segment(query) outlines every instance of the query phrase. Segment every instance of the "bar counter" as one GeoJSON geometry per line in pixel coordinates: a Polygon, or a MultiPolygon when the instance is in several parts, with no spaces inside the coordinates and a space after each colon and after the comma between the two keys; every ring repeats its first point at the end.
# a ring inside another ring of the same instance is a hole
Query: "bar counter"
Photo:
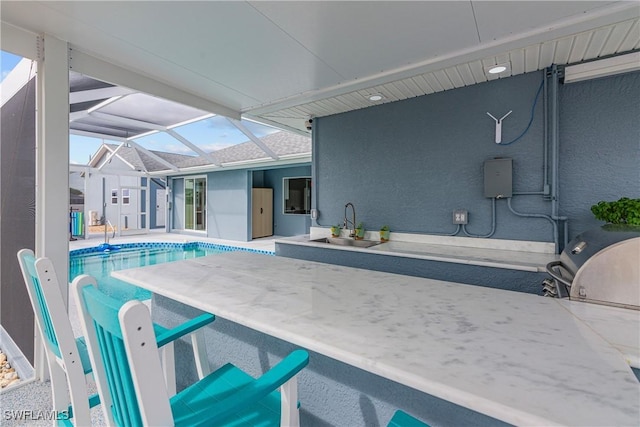
{"type": "Polygon", "coordinates": [[[617,425],[640,425],[640,384],[628,365],[640,352],[640,312],[603,306],[609,321],[618,326],[617,335],[627,337],[619,346],[596,328],[597,319],[586,319],[584,310],[576,306],[581,316],[573,315],[572,308],[575,303],[516,292],[299,260],[241,252],[223,254],[114,272],[113,276],[161,295],[370,372],[420,391],[515,425],[617,425]]]}

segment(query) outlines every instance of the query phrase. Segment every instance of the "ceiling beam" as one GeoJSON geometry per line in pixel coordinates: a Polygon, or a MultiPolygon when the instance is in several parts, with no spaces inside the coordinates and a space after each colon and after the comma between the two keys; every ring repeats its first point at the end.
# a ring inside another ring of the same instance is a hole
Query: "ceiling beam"
{"type": "MultiPolygon", "coordinates": [[[[255,123],[271,126],[277,129],[285,130],[302,136],[309,137],[311,132],[302,130],[286,124],[286,123],[277,122],[266,117],[262,116],[255,116],[251,114],[244,114],[242,118],[257,122],[255,123]]],[[[306,119],[294,119],[303,121],[306,119]]]]}
{"type": "Polygon", "coordinates": [[[142,168],[145,173],[148,173],[148,170],[145,164],[140,155],[140,151],[135,147],[131,147],[133,148],[133,152],[136,157],[141,165],[142,165],[142,168]]]}
{"type": "Polygon", "coordinates": [[[108,121],[126,126],[141,128],[160,131],[165,131],[167,128],[164,126],[135,119],[128,118],[105,113],[97,111],[94,111],[89,113],[90,116],[103,120],[108,121]]]}
{"type": "Polygon", "coordinates": [[[122,142],[123,141],[128,141],[127,138],[96,132],[86,131],[74,129],[70,129],[69,132],[71,134],[82,136],[90,137],[100,139],[105,139],[122,142]]]}
{"type": "Polygon", "coordinates": [[[171,129],[167,129],[166,132],[168,134],[204,158],[216,166],[220,166],[219,162],[218,162],[208,153],[203,150],[175,131],[171,129]]]}
{"type": "MultiPolygon", "coordinates": [[[[117,153],[126,143],[127,142],[121,142],[115,150],[111,150],[105,143],[105,147],[110,153],[107,157],[97,168],[98,170],[102,170],[105,165],[108,164],[117,153]]],[[[125,160],[122,157],[118,156],[120,159],[134,170],[135,170],[135,167],[125,160]]]]}
{"type": "Polygon", "coordinates": [[[264,142],[259,139],[243,124],[238,120],[231,119],[227,118],[228,121],[244,134],[270,157],[275,160],[279,158],[276,153],[271,150],[264,142]]]}
{"type": "Polygon", "coordinates": [[[72,92],[69,95],[70,104],[92,101],[111,98],[113,97],[131,94],[137,92],[131,89],[119,86],[114,86],[110,87],[72,92]]]}
{"type": "Polygon", "coordinates": [[[79,120],[85,117],[89,116],[89,114],[87,110],[83,110],[79,111],[73,112],[69,114],[70,120],[68,121],[73,122],[79,120]]]}
{"type": "Polygon", "coordinates": [[[155,160],[161,163],[166,166],[170,169],[175,172],[179,172],[180,170],[181,169],[152,152],[143,147],[135,142],[129,139],[129,143],[134,147],[138,149],[154,159],[155,160]]]}
{"type": "Polygon", "coordinates": [[[38,42],[38,34],[15,26],[3,21],[0,27],[0,49],[32,60],[37,60],[39,55],[38,42]]]}
{"type": "Polygon", "coordinates": [[[216,116],[215,114],[208,113],[208,114],[190,119],[168,126],[168,129],[172,129],[183,126],[189,124],[202,121],[210,118],[216,116]]]}
{"type": "MultiPolygon", "coordinates": [[[[113,172],[103,172],[98,169],[92,167],[87,165],[71,164],[70,163],[69,168],[70,172],[81,172],[99,175],[113,175],[113,172]]],[[[150,175],[147,173],[134,170],[130,171],[122,170],[123,171],[118,171],[117,175],[130,176],[139,176],[143,177],[150,175]]]]}
{"type": "Polygon", "coordinates": [[[240,112],[236,110],[218,103],[187,92],[159,81],[100,59],[83,52],[72,46],[69,52],[69,63],[72,70],[91,76],[96,79],[120,86],[124,86],[135,90],[196,108],[205,111],[233,118],[240,119],[240,112]]]}

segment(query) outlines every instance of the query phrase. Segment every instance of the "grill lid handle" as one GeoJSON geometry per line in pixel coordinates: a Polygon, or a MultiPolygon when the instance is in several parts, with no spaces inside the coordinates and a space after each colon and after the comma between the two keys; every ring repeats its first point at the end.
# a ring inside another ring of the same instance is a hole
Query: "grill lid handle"
{"type": "Polygon", "coordinates": [[[560,267],[569,272],[570,270],[559,260],[553,261],[547,264],[546,267],[547,273],[551,275],[553,279],[554,279],[566,286],[567,288],[571,288],[572,282],[569,281],[554,270],[554,267],[560,267]]]}
{"type": "Polygon", "coordinates": [[[571,251],[571,253],[575,255],[578,254],[579,254],[586,248],[587,244],[585,241],[581,241],[575,245],[571,251]]]}

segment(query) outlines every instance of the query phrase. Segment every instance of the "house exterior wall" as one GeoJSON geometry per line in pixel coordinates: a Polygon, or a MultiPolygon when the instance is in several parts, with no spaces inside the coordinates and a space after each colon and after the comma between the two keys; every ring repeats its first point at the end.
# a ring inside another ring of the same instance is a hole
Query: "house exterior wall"
{"type": "Polygon", "coordinates": [[[308,234],[311,226],[311,220],[309,215],[287,214],[283,214],[283,200],[284,194],[283,179],[294,177],[311,177],[311,166],[305,166],[286,168],[268,170],[264,171],[264,181],[263,185],[256,185],[257,187],[261,186],[273,188],[274,199],[273,202],[274,234],[280,236],[291,236],[304,234],[308,234]]]}
{"type": "MultiPolygon", "coordinates": [[[[115,156],[102,170],[103,174],[90,174],[86,181],[85,208],[85,214],[90,225],[90,211],[97,211],[99,220],[105,213],[102,203],[106,203],[106,218],[116,225],[119,217],[123,224],[125,215],[130,227],[146,228],[146,221],[149,221],[149,228],[157,228],[156,207],[157,203],[165,203],[164,199],[157,199],[156,191],[164,189],[164,184],[158,179],[128,175],[117,175],[126,172],[130,172],[132,168],[115,156]],[[111,204],[111,190],[120,187],[148,187],[149,207],[149,213],[142,219],[137,218],[138,209],[142,212],[146,212],[146,194],[140,190],[130,188],[130,200],[129,205],[122,205],[122,191],[118,195],[118,204],[111,204]],[[103,196],[103,180],[104,182],[104,199],[103,196]]],[[[95,163],[100,165],[101,159],[95,163]]]]}
{"type": "MultiPolygon", "coordinates": [[[[138,204],[142,202],[138,189],[129,189],[130,199],[128,205],[122,204],[122,191],[118,190],[118,204],[112,204],[111,199],[111,190],[119,189],[121,187],[140,187],[140,177],[134,176],[123,176],[109,175],[105,167],[104,174],[91,174],[87,180],[87,190],[85,196],[85,214],[90,221],[90,211],[98,211],[98,218],[105,216],[115,227],[120,220],[124,227],[124,217],[128,218],[127,220],[130,227],[138,222],[136,216],[138,209],[138,204]],[[104,200],[103,197],[103,180],[104,182],[104,200]],[[103,200],[106,205],[103,210],[103,200]]],[[[113,170],[111,172],[115,174],[117,172],[113,170]]]]}
{"type": "Polygon", "coordinates": [[[171,179],[172,195],[172,202],[171,216],[172,220],[171,231],[208,237],[242,241],[250,240],[249,226],[250,200],[250,190],[251,186],[250,173],[245,170],[233,170],[206,174],[207,181],[206,198],[206,232],[188,230],[184,230],[185,218],[184,208],[185,204],[184,177],[171,179]]]}
{"type": "MultiPolygon", "coordinates": [[[[518,136],[527,126],[536,92],[543,79],[541,71],[313,120],[315,206],[319,211],[318,225],[328,226],[343,218],[345,202],[354,202],[358,219],[370,230],[387,223],[393,231],[435,234],[453,232],[452,210],[467,209],[469,213],[468,231],[473,234],[485,234],[491,230],[491,200],[483,196],[483,162],[499,156],[513,158],[513,192],[538,192],[543,189],[544,125],[542,98],[535,106],[535,115],[528,131],[521,139],[511,145],[499,145],[494,142],[495,123],[486,112],[500,118],[509,111],[514,111],[503,121],[502,140],[507,142],[518,136]]],[[[640,72],[569,85],[560,85],[560,163],[559,200],[560,214],[569,216],[569,237],[602,224],[591,217],[589,207],[602,199],[613,200],[623,196],[640,197],[639,174],[640,72]]],[[[497,200],[497,226],[494,238],[553,242],[552,225],[545,219],[516,217],[508,209],[506,200],[497,200]]],[[[512,198],[512,206],[519,212],[550,214],[550,201],[540,195],[519,195],[512,198]]]]}
{"type": "Polygon", "coordinates": [[[251,184],[250,173],[246,170],[233,170],[207,174],[207,237],[244,241],[251,241],[250,226],[250,216],[251,184]]]}
{"type": "Polygon", "coordinates": [[[564,85],[560,93],[560,165],[559,174],[561,186],[560,191],[560,213],[571,218],[570,229],[572,236],[602,224],[592,216],[590,206],[602,200],[617,200],[622,197],[640,198],[640,72],[564,85]]]}
{"type": "MultiPolygon", "coordinates": [[[[305,166],[288,167],[265,170],[236,170],[212,172],[207,174],[207,211],[206,236],[230,240],[245,241],[251,240],[251,187],[266,187],[274,189],[274,234],[285,236],[308,233],[311,222],[308,215],[283,215],[282,205],[283,189],[282,178],[289,177],[310,176],[311,172],[310,164],[305,166]]],[[[171,231],[187,234],[202,235],[204,233],[184,230],[184,177],[170,179],[172,206],[170,216],[172,221],[171,231]]]]}

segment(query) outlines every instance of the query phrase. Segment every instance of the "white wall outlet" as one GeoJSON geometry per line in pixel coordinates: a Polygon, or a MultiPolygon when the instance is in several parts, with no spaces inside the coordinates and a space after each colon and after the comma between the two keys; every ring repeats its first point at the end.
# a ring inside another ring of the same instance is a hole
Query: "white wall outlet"
{"type": "Polygon", "coordinates": [[[468,222],[468,211],[466,210],[458,209],[453,211],[453,224],[456,225],[467,224],[468,222]]]}

